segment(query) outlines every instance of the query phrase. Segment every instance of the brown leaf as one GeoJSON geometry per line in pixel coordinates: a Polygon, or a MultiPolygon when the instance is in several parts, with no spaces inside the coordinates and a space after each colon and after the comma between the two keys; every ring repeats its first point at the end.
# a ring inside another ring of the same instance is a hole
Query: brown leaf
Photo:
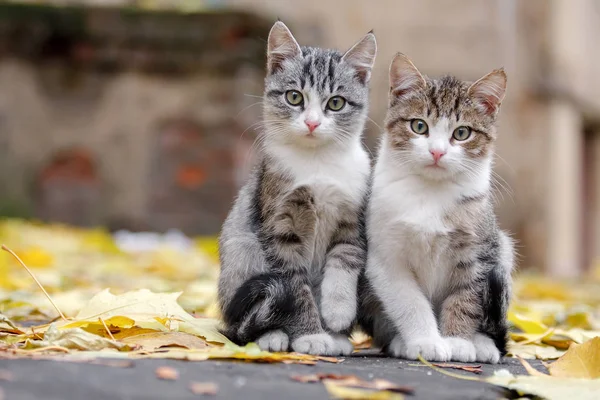
{"type": "Polygon", "coordinates": [[[482,372],[481,365],[471,365],[473,366],[466,365],[447,363],[433,363],[433,365],[442,368],[449,368],[454,369],[461,370],[474,373],[477,374],[481,374],[482,372]]]}
{"type": "Polygon", "coordinates": [[[354,376],[348,375],[340,375],[328,373],[317,373],[319,374],[301,375],[295,375],[289,376],[292,380],[303,383],[314,383],[319,382],[325,379],[332,380],[343,380],[355,378],[354,376]]]}
{"type": "Polygon", "coordinates": [[[136,345],[141,347],[141,350],[149,351],[153,351],[160,348],[173,347],[177,347],[189,349],[197,349],[206,348],[207,346],[206,342],[195,335],[179,332],[160,332],[156,331],[156,332],[132,336],[121,339],[122,342],[132,345],[136,345]]]}
{"type": "Polygon", "coordinates": [[[180,377],[178,371],[171,367],[164,366],[156,369],[156,374],[157,378],[165,380],[176,380],[180,377]]]}
{"type": "Polygon", "coordinates": [[[193,394],[200,395],[216,395],[218,391],[218,387],[215,383],[207,382],[191,382],[189,385],[189,389],[193,394]]]}

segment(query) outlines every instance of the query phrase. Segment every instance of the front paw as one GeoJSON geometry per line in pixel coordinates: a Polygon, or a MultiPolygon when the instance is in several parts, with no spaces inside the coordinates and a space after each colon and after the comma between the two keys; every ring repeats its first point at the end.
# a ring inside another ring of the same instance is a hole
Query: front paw
{"type": "Polygon", "coordinates": [[[417,361],[419,353],[425,360],[432,361],[439,361],[443,362],[451,360],[452,355],[452,350],[446,341],[439,336],[434,336],[415,339],[408,341],[403,340],[398,336],[396,336],[391,343],[389,347],[389,352],[395,357],[404,358],[417,361]]]}
{"type": "Polygon", "coordinates": [[[263,335],[258,339],[257,343],[260,348],[265,351],[280,352],[284,352],[288,350],[289,339],[287,334],[280,330],[276,330],[267,333],[263,335]]]}
{"type": "Polygon", "coordinates": [[[462,362],[474,362],[476,359],[476,349],[473,343],[465,339],[458,337],[446,337],[445,339],[451,349],[452,356],[452,360],[462,362]]]}
{"type": "Polygon", "coordinates": [[[476,361],[486,363],[496,364],[500,361],[501,357],[500,353],[493,340],[489,337],[485,335],[479,333],[475,335],[473,340],[476,351],[476,361]]]}
{"type": "Polygon", "coordinates": [[[294,351],[300,353],[316,355],[336,356],[341,355],[348,355],[352,350],[350,344],[350,349],[345,342],[326,333],[321,333],[317,334],[314,334],[302,336],[294,340],[291,346],[294,351]]]}

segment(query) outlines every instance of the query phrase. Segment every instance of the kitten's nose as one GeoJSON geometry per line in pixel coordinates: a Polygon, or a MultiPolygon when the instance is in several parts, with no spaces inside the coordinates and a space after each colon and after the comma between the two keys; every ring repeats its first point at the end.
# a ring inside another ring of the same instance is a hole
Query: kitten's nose
{"type": "Polygon", "coordinates": [[[314,121],[305,120],[305,123],[308,128],[310,133],[312,133],[320,124],[320,122],[314,121]]]}
{"type": "Polygon", "coordinates": [[[446,154],[446,152],[442,150],[430,150],[430,152],[433,157],[435,163],[437,164],[440,159],[446,154]]]}

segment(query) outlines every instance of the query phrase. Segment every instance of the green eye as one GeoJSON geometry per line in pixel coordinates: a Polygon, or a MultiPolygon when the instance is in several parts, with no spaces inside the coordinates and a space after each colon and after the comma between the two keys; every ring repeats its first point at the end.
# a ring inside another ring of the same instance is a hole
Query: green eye
{"type": "Polygon", "coordinates": [[[301,105],[303,102],[303,98],[302,94],[298,91],[294,90],[291,90],[286,92],[286,99],[289,104],[295,106],[301,105]]]}
{"type": "Polygon", "coordinates": [[[339,96],[335,96],[330,99],[329,100],[327,104],[327,108],[333,111],[339,111],[345,106],[346,102],[346,101],[343,97],[339,96]]]}
{"type": "Polygon", "coordinates": [[[422,135],[426,134],[428,131],[428,126],[426,122],[421,119],[415,119],[413,120],[412,120],[410,125],[412,130],[417,134],[422,135]]]}
{"type": "Polygon", "coordinates": [[[453,138],[458,141],[463,141],[467,139],[471,136],[472,130],[468,127],[463,126],[456,128],[453,133],[453,138]]]}

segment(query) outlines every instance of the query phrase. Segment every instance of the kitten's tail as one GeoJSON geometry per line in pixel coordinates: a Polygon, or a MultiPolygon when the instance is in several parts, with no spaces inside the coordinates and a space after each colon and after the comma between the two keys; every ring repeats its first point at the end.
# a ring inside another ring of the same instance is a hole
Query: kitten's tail
{"type": "Polygon", "coordinates": [[[263,273],[248,280],[238,289],[230,302],[224,307],[223,316],[226,328],[222,333],[235,343],[242,345],[255,340],[269,331],[284,328],[294,313],[295,303],[291,283],[288,278],[276,273],[263,273]]]}

